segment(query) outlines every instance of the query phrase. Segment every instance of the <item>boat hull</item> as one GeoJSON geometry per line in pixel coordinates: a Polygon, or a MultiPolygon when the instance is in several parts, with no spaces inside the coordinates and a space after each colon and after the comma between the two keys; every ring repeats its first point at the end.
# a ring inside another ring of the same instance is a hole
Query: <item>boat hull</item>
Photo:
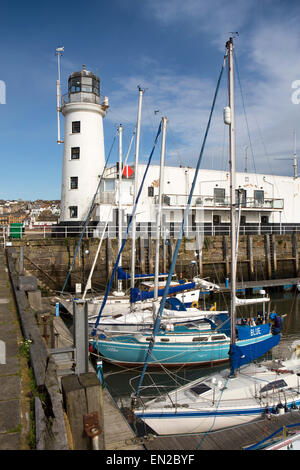
{"type": "MultiPolygon", "coordinates": [[[[229,360],[230,338],[216,343],[212,342],[193,342],[193,338],[187,343],[173,343],[159,342],[160,339],[165,339],[162,335],[155,343],[148,359],[148,366],[152,367],[162,365],[167,367],[178,366],[203,365],[221,363],[229,360]]],[[[102,356],[104,360],[112,363],[130,366],[142,366],[146,360],[149,347],[149,341],[143,343],[139,341],[133,336],[124,336],[123,338],[99,339],[92,342],[92,346],[93,350],[102,356]]],[[[270,333],[259,338],[252,338],[238,342],[241,348],[253,348],[253,353],[258,357],[262,355],[279,342],[280,335],[275,336],[270,333]]],[[[197,338],[197,333],[193,335],[197,338]]]]}

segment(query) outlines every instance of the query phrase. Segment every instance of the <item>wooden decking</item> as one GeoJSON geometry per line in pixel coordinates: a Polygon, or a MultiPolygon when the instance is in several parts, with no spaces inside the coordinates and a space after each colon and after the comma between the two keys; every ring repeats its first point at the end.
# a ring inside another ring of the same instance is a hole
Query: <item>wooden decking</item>
{"type": "MultiPolygon", "coordinates": [[[[182,451],[187,450],[191,451],[206,450],[242,450],[249,446],[254,444],[266,438],[275,432],[281,427],[291,425],[298,425],[289,429],[291,430],[300,430],[300,410],[296,410],[288,412],[283,415],[272,415],[271,419],[265,418],[256,422],[206,434],[167,436],[157,436],[154,440],[145,443],[145,448],[150,451],[166,451],[173,450],[182,451]]],[[[278,436],[283,435],[279,433],[278,436]]]]}

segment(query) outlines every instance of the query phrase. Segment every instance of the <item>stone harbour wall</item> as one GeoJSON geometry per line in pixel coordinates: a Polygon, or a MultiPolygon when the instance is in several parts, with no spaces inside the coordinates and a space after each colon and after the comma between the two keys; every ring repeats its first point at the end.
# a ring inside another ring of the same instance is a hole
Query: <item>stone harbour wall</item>
{"type": "MultiPolygon", "coordinates": [[[[13,240],[13,247],[23,247],[25,270],[35,276],[52,290],[58,291],[62,289],[71,266],[71,272],[65,292],[74,292],[76,283],[80,283],[84,288],[94,261],[100,239],[87,238],[82,240],[78,249],[78,239],[72,238],[65,239],[13,240]]],[[[243,235],[239,237],[238,261],[237,274],[239,281],[270,279],[281,279],[299,276],[299,252],[300,234],[295,233],[286,235],[243,235]]],[[[230,277],[230,240],[228,236],[207,236],[200,240],[183,238],[175,270],[177,275],[190,279],[197,274],[217,283],[224,283],[226,277],[230,277]]],[[[103,291],[110,276],[118,253],[118,240],[106,238],[103,242],[97,260],[92,280],[92,285],[95,290],[103,291]]],[[[153,273],[155,258],[155,240],[139,238],[136,241],[136,273],[153,273]]],[[[167,272],[170,266],[177,240],[171,239],[164,243],[160,242],[160,272],[167,272]]],[[[130,238],[126,244],[122,256],[122,267],[130,272],[132,243],[130,238]]]]}

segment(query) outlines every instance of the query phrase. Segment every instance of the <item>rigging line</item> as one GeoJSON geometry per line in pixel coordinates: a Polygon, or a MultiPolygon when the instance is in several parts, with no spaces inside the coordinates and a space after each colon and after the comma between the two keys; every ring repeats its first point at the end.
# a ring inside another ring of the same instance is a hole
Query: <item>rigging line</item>
{"type": "Polygon", "coordinates": [[[215,423],[216,417],[217,419],[217,415],[216,413],[219,407],[224,390],[227,388],[227,383],[229,379],[229,376],[228,376],[225,383],[224,387],[222,388],[220,396],[216,407],[214,419],[212,424],[209,430],[205,433],[200,442],[196,448],[196,450],[200,450],[199,449],[203,443],[205,439],[210,432],[212,430],[215,423]]]}
{"type": "Polygon", "coordinates": [[[170,269],[163,295],[155,322],[154,326],[153,333],[149,346],[141,378],[137,388],[136,397],[138,397],[140,388],[142,384],[144,374],[147,368],[147,361],[149,356],[150,358],[151,351],[154,345],[154,339],[157,331],[158,331],[160,323],[160,318],[162,314],[165,304],[174,270],[178,255],[180,246],[183,236],[187,218],[191,203],[193,194],[195,188],[198,175],[208,134],[217,97],[222,77],[226,62],[227,54],[225,53],[223,64],[220,72],[214,96],[213,101],[205,134],[197,164],[195,171],[191,189],[186,207],[184,213],[183,220],[181,226],[181,230],[176,245],[173,258],[170,269]]]}
{"type": "Polygon", "coordinates": [[[61,293],[63,293],[68,281],[70,275],[74,265],[79,249],[85,230],[88,223],[92,214],[93,209],[94,209],[96,197],[97,195],[103,179],[103,176],[105,172],[112,150],[117,134],[115,134],[111,147],[109,154],[105,163],[105,165],[102,173],[95,193],[86,219],[81,232],[80,238],[76,247],[75,253],[69,270],[64,283],[61,293]]]}
{"type": "Polygon", "coordinates": [[[161,122],[159,126],[152,150],[149,157],[146,169],[144,173],[143,177],[134,205],[133,210],[128,223],[126,233],[124,238],[116,260],[114,268],[112,272],[110,280],[107,286],[106,290],[100,310],[96,321],[91,333],[92,337],[96,335],[96,331],[100,321],[101,315],[106,303],[107,298],[113,282],[119,263],[121,255],[124,249],[128,236],[130,227],[133,219],[135,215],[140,197],[152,158],[159,136],[161,132],[161,122]]]}
{"type": "Polygon", "coordinates": [[[254,155],[252,143],[252,141],[250,137],[250,133],[247,115],[246,111],[244,98],[242,89],[239,71],[237,54],[235,50],[234,58],[236,67],[237,75],[238,80],[240,89],[241,96],[243,109],[245,117],[246,124],[248,136],[251,152],[253,163],[254,171],[256,175],[256,169],[254,155]]]}

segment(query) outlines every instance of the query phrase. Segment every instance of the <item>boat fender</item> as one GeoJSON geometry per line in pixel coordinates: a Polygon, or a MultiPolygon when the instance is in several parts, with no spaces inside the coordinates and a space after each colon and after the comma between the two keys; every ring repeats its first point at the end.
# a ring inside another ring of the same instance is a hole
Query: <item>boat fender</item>
{"type": "Polygon", "coordinates": [[[191,303],[191,307],[194,308],[198,308],[199,306],[198,301],[194,301],[191,303]]]}
{"type": "Polygon", "coordinates": [[[280,403],[276,406],[277,412],[277,413],[282,414],[284,414],[285,410],[284,411],[284,407],[282,403],[280,403]]]}

